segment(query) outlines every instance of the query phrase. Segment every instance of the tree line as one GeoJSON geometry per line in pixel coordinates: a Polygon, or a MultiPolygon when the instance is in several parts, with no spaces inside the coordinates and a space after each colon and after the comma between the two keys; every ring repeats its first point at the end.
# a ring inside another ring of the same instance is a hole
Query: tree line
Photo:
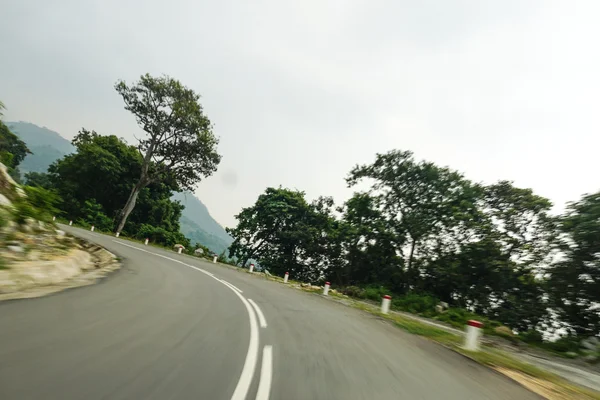
{"type": "Polygon", "coordinates": [[[529,189],[518,188],[507,180],[488,185],[473,182],[457,171],[425,161],[417,161],[411,152],[395,150],[384,154],[377,154],[373,163],[354,167],[345,179],[349,187],[368,186],[368,190],[359,190],[341,206],[336,206],[330,196],[308,202],[303,191],[269,187],[258,198],[255,204],[242,210],[236,217],[239,225],[228,230],[234,239],[229,251],[241,267],[254,259],[271,272],[280,275],[287,271],[296,279],[311,282],[329,282],[350,292],[376,288],[379,293],[392,293],[399,303],[411,298],[426,305],[414,305],[418,310],[433,309],[437,301],[447,302],[451,306],[500,322],[516,331],[540,337],[539,333],[557,328],[557,321],[573,335],[590,336],[600,333],[600,192],[585,196],[577,202],[569,204],[564,215],[550,215],[551,202],[529,189]]]}

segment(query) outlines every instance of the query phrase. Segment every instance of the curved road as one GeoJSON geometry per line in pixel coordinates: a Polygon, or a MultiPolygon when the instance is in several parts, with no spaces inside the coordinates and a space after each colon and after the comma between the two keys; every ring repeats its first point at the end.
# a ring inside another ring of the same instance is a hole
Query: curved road
{"type": "Polygon", "coordinates": [[[508,379],[424,339],[410,335],[360,311],[198,259],[78,229],[65,227],[70,232],[102,245],[123,259],[123,268],[96,285],[69,290],[42,298],[0,302],[0,400],[42,399],[174,399],[239,400],[428,399],[540,399],[508,379]]]}

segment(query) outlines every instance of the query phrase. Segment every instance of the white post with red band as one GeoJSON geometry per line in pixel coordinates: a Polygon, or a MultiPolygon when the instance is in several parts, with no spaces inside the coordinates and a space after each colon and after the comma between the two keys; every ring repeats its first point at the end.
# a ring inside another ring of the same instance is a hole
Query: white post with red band
{"type": "Polygon", "coordinates": [[[387,295],[384,295],[382,299],[381,309],[381,313],[386,314],[390,313],[389,312],[391,300],[391,296],[387,295]]]}
{"type": "Polygon", "coordinates": [[[117,232],[115,236],[118,238],[120,236],[120,232],[117,232]]]}
{"type": "Polygon", "coordinates": [[[250,264],[249,268],[249,272],[252,273],[254,269],[254,264],[250,264]]]}
{"type": "Polygon", "coordinates": [[[178,254],[181,254],[183,249],[184,248],[180,246],[178,249],[178,254]]]}
{"type": "Polygon", "coordinates": [[[219,256],[215,255],[213,257],[213,263],[215,263],[216,264],[218,257],[219,256]]]}
{"type": "Polygon", "coordinates": [[[96,226],[92,225],[90,230],[92,231],[90,232],[94,232],[95,228],[95,227],[96,226]]]}
{"type": "Polygon", "coordinates": [[[465,349],[471,351],[479,351],[480,345],[480,338],[482,333],[483,323],[475,320],[469,320],[467,324],[466,330],[465,343],[465,349]]]}
{"type": "Polygon", "coordinates": [[[282,282],[286,283],[288,282],[289,274],[289,272],[285,272],[284,277],[284,281],[282,282]]]}
{"type": "Polygon", "coordinates": [[[69,222],[69,226],[72,226],[73,222],[71,219],[69,222]]]}
{"type": "Polygon", "coordinates": [[[323,290],[323,295],[326,296],[327,296],[330,288],[330,282],[326,282],[323,290]]]}
{"type": "Polygon", "coordinates": [[[148,237],[147,239],[146,237],[144,244],[144,245],[148,245],[149,241],[148,237]]]}
{"type": "Polygon", "coordinates": [[[53,221],[57,220],[56,219],[55,215],[54,217],[53,215],[53,221]]]}

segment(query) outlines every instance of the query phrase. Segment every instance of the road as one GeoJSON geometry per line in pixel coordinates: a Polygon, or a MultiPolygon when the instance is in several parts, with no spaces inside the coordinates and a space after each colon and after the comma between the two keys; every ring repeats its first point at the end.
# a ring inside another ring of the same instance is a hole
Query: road
{"type": "Polygon", "coordinates": [[[124,267],[96,285],[73,289],[42,298],[0,302],[0,399],[61,399],[184,399],[231,400],[438,399],[540,399],[509,379],[422,338],[408,334],[366,313],[285,286],[192,257],[74,228],[64,227],[68,231],[101,245],[122,258],[124,267]]]}

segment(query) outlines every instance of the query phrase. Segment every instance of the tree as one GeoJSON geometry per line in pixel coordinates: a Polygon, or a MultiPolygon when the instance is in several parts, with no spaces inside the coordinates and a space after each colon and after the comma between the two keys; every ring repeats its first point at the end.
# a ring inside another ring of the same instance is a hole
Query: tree
{"type": "Polygon", "coordinates": [[[52,188],[52,183],[49,174],[45,173],[33,172],[29,172],[24,175],[26,185],[48,189],[52,188]]]}
{"type": "Polygon", "coordinates": [[[120,214],[120,221],[117,227],[117,233],[122,230],[130,213],[134,208],[140,191],[151,183],[167,181],[174,182],[181,190],[192,190],[201,179],[214,173],[222,157],[215,151],[219,140],[213,135],[211,122],[204,114],[199,100],[200,96],[190,89],[184,86],[178,81],[167,76],[155,77],[146,74],[141,77],[139,81],[129,87],[124,81],[120,81],[114,86],[125,102],[125,109],[133,113],[147,136],[139,140],[138,149],[143,158],[139,179],[133,187],[127,201],[120,214]]]}
{"type": "MultiPolygon", "coordinates": [[[[58,192],[63,199],[62,210],[71,219],[86,218],[90,216],[104,214],[111,220],[110,226],[114,227],[114,219],[118,218],[119,211],[129,195],[131,188],[136,182],[142,167],[142,158],[137,149],[115,136],[104,136],[92,131],[82,129],[73,141],[76,151],[51,165],[49,169],[49,177],[51,184],[58,192]],[[86,205],[89,200],[93,202],[86,205]]],[[[179,220],[183,206],[178,202],[169,200],[176,188],[173,182],[159,182],[150,184],[140,191],[138,205],[128,220],[125,230],[134,236],[143,224],[149,224],[166,232],[179,232],[179,220]]],[[[107,222],[100,217],[100,221],[107,230],[107,222]]]]}
{"type": "Polygon", "coordinates": [[[328,211],[332,204],[332,199],[322,197],[310,205],[304,198],[304,192],[281,188],[267,188],[264,194],[260,195],[255,204],[242,210],[236,217],[239,221],[236,229],[226,229],[234,239],[229,249],[229,255],[237,260],[244,266],[252,259],[258,260],[263,267],[277,274],[289,271],[295,278],[314,281],[322,277],[329,264],[325,253],[329,243],[328,237],[331,221],[328,211]]]}
{"type": "Polygon", "coordinates": [[[375,162],[369,165],[357,166],[351,171],[347,179],[350,188],[363,180],[373,181],[369,194],[386,222],[386,228],[392,234],[394,250],[404,259],[403,263],[408,281],[417,279],[419,265],[415,262],[421,250],[425,251],[432,240],[455,224],[458,218],[471,213],[476,207],[475,203],[477,188],[457,172],[424,161],[418,162],[414,160],[412,152],[395,150],[384,154],[377,154],[375,162]]]}
{"type": "Polygon", "coordinates": [[[558,235],[556,244],[557,260],[550,266],[548,286],[552,305],[561,320],[567,323],[570,331],[583,336],[590,336],[600,334],[600,192],[584,195],[580,201],[569,204],[566,213],[559,218],[557,230],[558,235]]]}

